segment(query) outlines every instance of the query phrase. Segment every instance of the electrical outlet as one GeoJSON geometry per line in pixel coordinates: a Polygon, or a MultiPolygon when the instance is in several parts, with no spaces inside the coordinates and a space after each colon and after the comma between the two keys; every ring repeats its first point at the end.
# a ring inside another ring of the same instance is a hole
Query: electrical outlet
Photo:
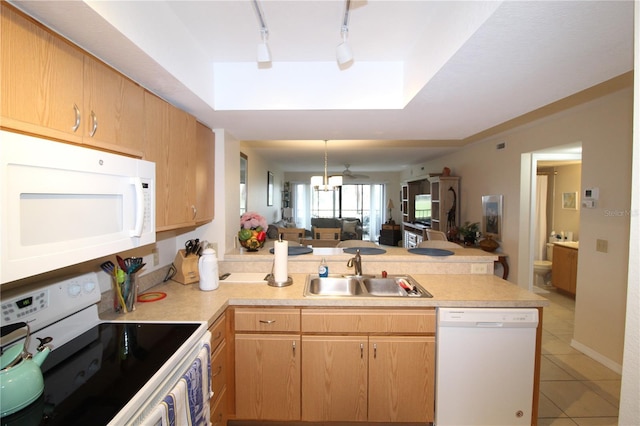
{"type": "Polygon", "coordinates": [[[471,273],[474,274],[486,274],[487,272],[487,265],[483,263],[479,263],[481,264],[472,264],[471,267],[471,273]]]}
{"type": "Polygon", "coordinates": [[[606,253],[608,252],[608,240],[598,239],[596,241],[596,251],[606,253]]]}
{"type": "Polygon", "coordinates": [[[158,266],[159,262],[159,252],[157,248],[155,248],[152,250],[153,258],[153,266],[158,266]]]}

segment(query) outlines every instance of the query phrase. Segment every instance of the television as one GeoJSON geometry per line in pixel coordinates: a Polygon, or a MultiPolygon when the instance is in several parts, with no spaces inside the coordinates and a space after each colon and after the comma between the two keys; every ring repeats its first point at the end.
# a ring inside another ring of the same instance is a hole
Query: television
{"type": "Polygon", "coordinates": [[[415,196],[414,207],[414,216],[416,222],[421,222],[427,225],[430,225],[432,213],[432,202],[431,194],[420,194],[415,196]]]}

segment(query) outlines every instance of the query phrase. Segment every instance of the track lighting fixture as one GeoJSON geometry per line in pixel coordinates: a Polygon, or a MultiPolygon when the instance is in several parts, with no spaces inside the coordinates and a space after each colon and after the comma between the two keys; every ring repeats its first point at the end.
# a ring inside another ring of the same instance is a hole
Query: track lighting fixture
{"type": "Polygon", "coordinates": [[[270,63],[271,61],[271,55],[269,47],[267,41],[269,32],[262,11],[258,2],[258,0],[253,0],[254,7],[259,21],[260,27],[261,42],[257,46],[257,61],[259,64],[270,63]]]}
{"type": "Polygon", "coordinates": [[[348,63],[353,60],[353,53],[347,41],[348,31],[348,22],[350,7],[350,0],[346,0],[345,5],[345,10],[344,17],[340,32],[342,41],[337,47],[336,51],[336,55],[337,61],[339,65],[344,65],[348,63]]]}

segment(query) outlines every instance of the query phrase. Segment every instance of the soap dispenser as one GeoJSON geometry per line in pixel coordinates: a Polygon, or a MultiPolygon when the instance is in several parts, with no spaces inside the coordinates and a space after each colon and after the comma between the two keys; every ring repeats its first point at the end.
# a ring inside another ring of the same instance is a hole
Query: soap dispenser
{"type": "Polygon", "coordinates": [[[323,257],[318,269],[318,273],[319,277],[328,277],[329,271],[328,266],[324,257],[323,257]]]}

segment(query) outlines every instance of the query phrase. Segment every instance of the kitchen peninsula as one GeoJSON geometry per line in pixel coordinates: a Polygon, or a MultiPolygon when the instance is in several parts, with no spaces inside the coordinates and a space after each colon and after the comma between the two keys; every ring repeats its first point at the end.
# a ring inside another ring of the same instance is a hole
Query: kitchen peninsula
{"type": "MultiPolygon", "coordinates": [[[[228,419],[257,420],[340,421],[432,422],[435,383],[436,309],[440,307],[467,308],[538,308],[540,320],[537,333],[534,396],[526,415],[531,415],[531,424],[536,424],[542,312],[547,300],[492,275],[493,263],[497,255],[474,249],[460,248],[451,256],[436,257],[411,254],[401,248],[390,248],[383,255],[363,256],[363,273],[379,275],[384,270],[391,274],[409,274],[423,287],[432,294],[433,298],[389,297],[304,297],[303,292],[307,275],[316,273],[321,257],[326,257],[331,274],[349,273],[346,263],[353,255],[343,253],[330,255],[318,253],[289,257],[288,268],[293,284],[286,287],[272,287],[263,282],[250,284],[221,282],[217,291],[201,292],[196,284],[184,285],[171,281],[155,286],[150,290],[167,293],[167,297],[154,303],[139,303],[135,312],[121,316],[107,311],[103,316],[122,320],[207,321],[214,338],[222,340],[212,358],[213,381],[224,371],[225,383],[218,386],[224,398],[212,402],[212,421],[228,419]],[[397,404],[388,398],[390,383],[410,393],[417,404],[397,404]],[[387,347],[400,358],[413,360],[410,369],[391,367],[397,362],[382,355],[387,347]],[[390,362],[383,369],[375,369],[375,363],[390,362]],[[340,404],[331,401],[341,401],[347,397],[356,399],[340,404]],[[316,371],[325,371],[329,376],[316,376],[316,371]],[[388,390],[380,395],[378,385],[388,390]],[[351,359],[353,346],[358,356],[351,359]],[[356,371],[364,371],[356,377],[350,375],[356,371]]],[[[220,273],[269,273],[274,256],[264,249],[256,253],[236,252],[228,254],[220,264],[220,273]]]]}

